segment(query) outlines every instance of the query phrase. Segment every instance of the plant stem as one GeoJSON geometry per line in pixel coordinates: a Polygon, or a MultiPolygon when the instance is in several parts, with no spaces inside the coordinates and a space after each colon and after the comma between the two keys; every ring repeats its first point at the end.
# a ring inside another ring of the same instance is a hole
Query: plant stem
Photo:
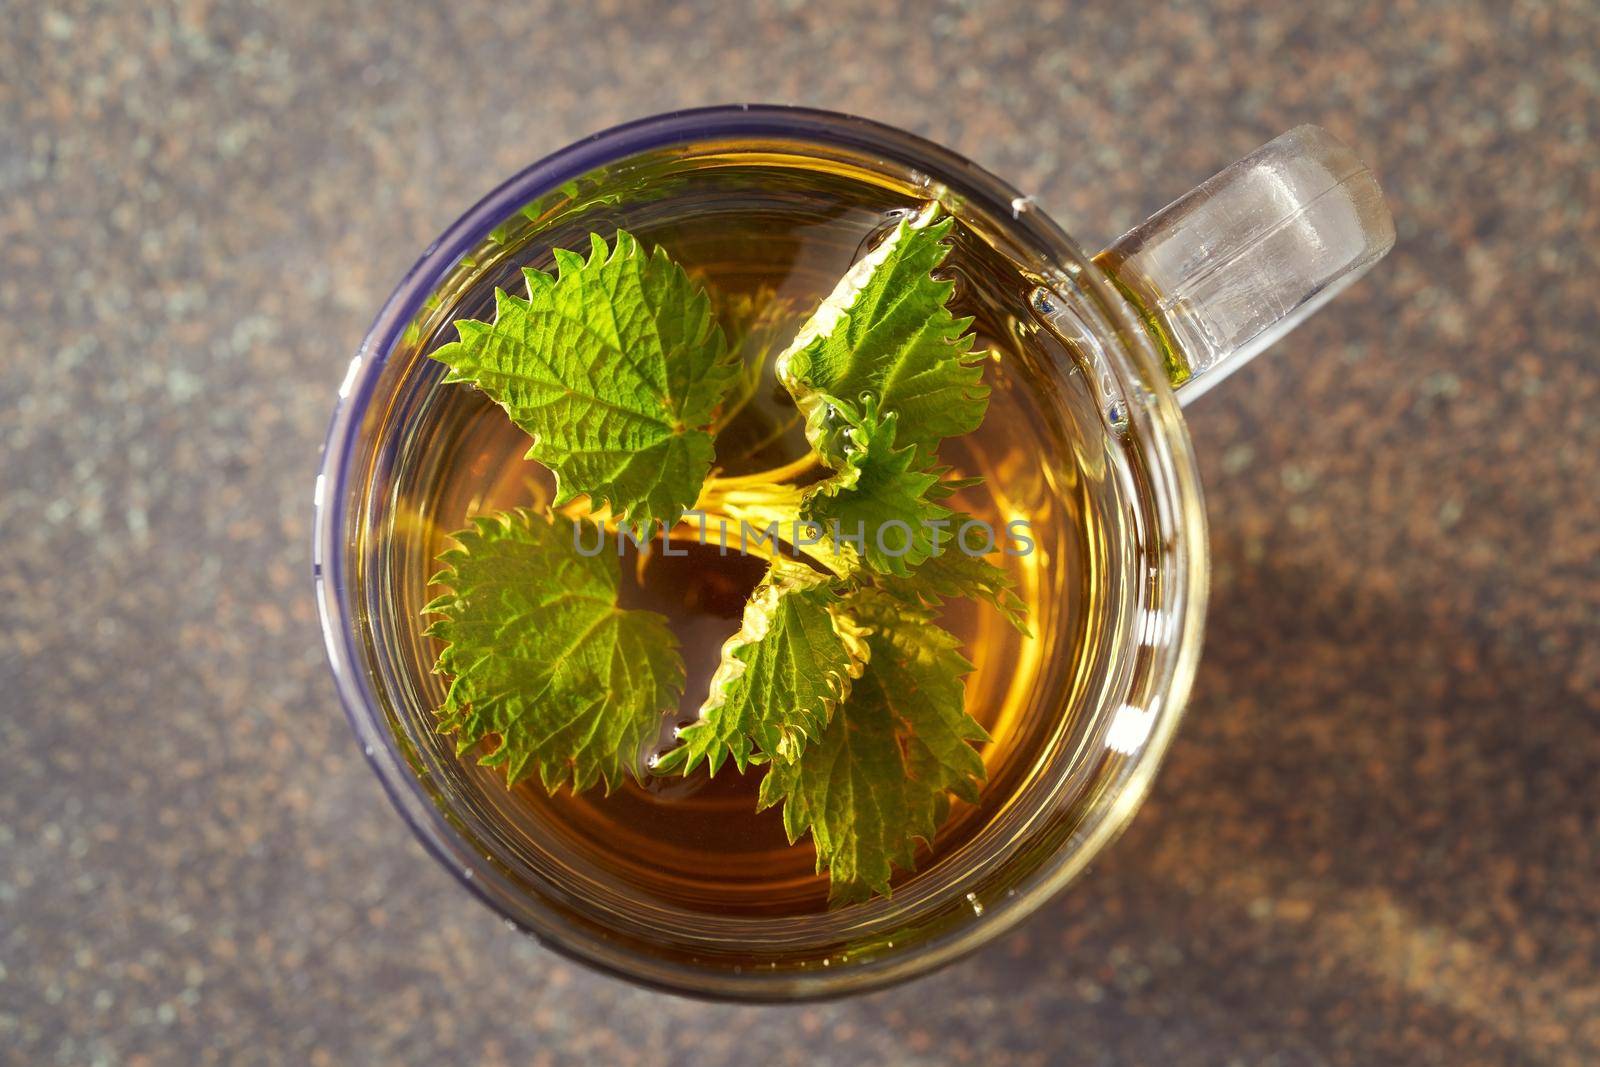
{"type": "MultiPolygon", "coordinates": [[[[802,554],[841,578],[854,572],[856,561],[829,541],[798,543],[803,536],[795,532],[806,487],[794,483],[804,476],[826,468],[815,451],[783,465],[745,475],[707,478],[692,512],[666,530],[666,538],[675,542],[709,544],[756,556],[770,562],[785,558],[782,546],[802,554]]],[[[570,519],[589,519],[616,535],[623,525],[605,508],[593,508],[588,498],[579,498],[559,510],[570,519]]]]}
{"type": "Polygon", "coordinates": [[[702,501],[709,494],[719,494],[726,491],[755,486],[776,486],[823,468],[821,457],[814,451],[808,451],[805,455],[780,466],[743,475],[733,476],[714,475],[707,480],[701,494],[702,501]]]}

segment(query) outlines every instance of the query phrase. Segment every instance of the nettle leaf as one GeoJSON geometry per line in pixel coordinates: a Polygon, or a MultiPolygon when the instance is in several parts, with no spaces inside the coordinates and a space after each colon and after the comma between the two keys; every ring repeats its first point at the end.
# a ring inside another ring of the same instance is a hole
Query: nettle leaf
{"type": "Polygon", "coordinates": [[[963,677],[972,669],[954,636],[934,625],[931,615],[867,589],[851,597],[845,608],[872,631],[867,639],[870,660],[846,703],[836,710],[825,731],[793,763],[773,762],[759,791],[762,808],[782,803],[784,824],[791,843],[809,832],[817,852],[817,870],[829,870],[834,900],[849,901],[889,893],[892,870],[913,868],[917,841],[931,842],[948,811],[950,793],[975,803],[987,774],[976,745],[989,739],[982,726],[965,711],[963,677]]]}
{"type": "Polygon", "coordinates": [[[900,418],[900,444],[913,446],[924,459],[930,458],[941,439],[968,433],[982,423],[990,390],[981,383],[984,352],[972,352],[971,318],[956,318],[946,307],[955,285],[930,274],[944,261],[952,219],[932,222],[926,217],[901,221],[889,235],[848,272],[777,359],[777,374],[806,415],[808,438],[829,461],[839,458],[829,446],[823,395],[855,402],[865,394],[876,398],[882,411],[900,418]]]}
{"type": "Polygon", "coordinates": [[[739,373],[737,354],[730,351],[706,293],[658,247],[648,256],[633,236],[619,230],[612,249],[596,234],[587,260],[568,250],[556,250],[557,276],[526,268],[527,299],[496,290],[496,321],[458,320],[459,340],[437,349],[431,357],[450,366],[446,382],[472,382],[484,390],[534,440],[528,455],[550,468],[557,478],[557,506],[581,494],[644,530],[673,521],[693,505],[713,460],[712,420],[720,401],[739,373]]]}
{"type": "Polygon", "coordinates": [[[938,471],[920,469],[914,447],[897,448],[897,416],[893,413],[881,414],[873,401],[863,403],[860,414],[826,396],[822,402],[833,410],[828,421],[847,424],[842,431],[830,429],[837,437],[840,469],[808,490],[799,509],[800,520],[817,524],[832,544],[837,530],[840,545],[848,535],[861,540],[854,548],[876,573],[905,576],[934,553],[936,533],[952,513],[936,501],[942,497],[938,471]]]}
{"type": "Polygon", "coordinates": [[[944,600],[969,598],[985,601],[999,610],[1011,626],[1024,636],[1032,636],[1026,621],[1027,607],[1015,592],[1015,582],[1008,572],[992,563],[983,555],[969,553],[960,546],[958,536],[963,524],[974,520],[971,515],[954,510],[934,552],[908,575],[885,578],[880,584],[883,589],[900,599],[922,607],[939,608],[944,600]]]}
{"type": "Polygon", "coordinates": [[[863,633],[839,609],[841,600],[831,587],[831,579],[802,564],[778,560],[747,602],[740,630],[726,642],[697,721],[680,731],[681,744],[658,760],[657,771],[689,773],[705,761],[713,775],[730,755],[741,773],[753,762],[794,760],[808,742],[821,734],[836,705],[848,695],[853,681],[862,671],[867,653],[863,633]]]}
{"type": "Polygon", "coordinates": [[[432,580],[449,590],[426,605],[424,613],[441,616],[425,632],[445,644],[434,671],[452,678],[438,715],[440,732],[456,734],[460,753],[493,736],[499,743],[480,763],[504,768],[509,785],[535,772],[551,791],[566,782],[577,792],[603,780],[609,789],[635,768],[643,746],[657,735],[662,715],[676,708],[685,683],[685,669],[666,619],[653,612],[618,607],[619,565],[613,555],[580,556],[574,549],[574,520],[521,509],[475,520],[472,527],[453,535],[458,544],[440,555],[444,570],[432,580]]]}

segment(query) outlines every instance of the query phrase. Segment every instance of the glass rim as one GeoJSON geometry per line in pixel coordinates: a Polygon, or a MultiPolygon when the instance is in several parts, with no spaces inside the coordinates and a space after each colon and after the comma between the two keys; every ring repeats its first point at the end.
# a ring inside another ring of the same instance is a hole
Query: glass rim
{"type": "Polygon", "coordinates": [[[1199,655],[1208,578],[1204,511],[1192,446],[1159,353],[1142,327],[1137,312],[1098,269],[1072,270],[1091,262],[1073,239],[1040,211],[1018,209],[1028,198],[977,164],[929,140],[875,121],[835,112],[778,105],[737,104],[676,111],[630,121],[590,135],[531,164],[481,198],[430,244],[388,297],[348,365],[323,447],[313,498],[312,576],[326,652],[346,717],[392,804],[424,846],[458,881],[504,919],[559,954],[618,977],[669,992],[752,1002],[779,1002],[823,998],[874,989],[926,973],[976,949],[1022,921],[1069,884],[1124,829],[1145,798],[1187,702],[1199,655]],[[1004,209],[1010,225],[1094,297],[1118,334],[1105,351],[1134,389],[1127,396],[1130,422],[1140,427],[1138,450],[1155,475],[1151,488],[1163,535],[1185,542],[1171,586],[1172,639],[1157,648],[1153,672],[1162,699],[1148,736],[1113,799],[1091,817],[1082,840],[1043,861],[1030,883],[961,928],[941,934],[915,953],[907,952],[804,976],[691,970],[685,975],[628,966],[639,954],[564,938],[555,929],[537,929],[502,905],[470,863],[484,858],[453,845],[465,843],[401,759],[362,661],[345,575],[346,486],[362,422],[387,359],[432,292],[470,251],[525,204],[607,164],[671,145],[738,137],[758,137],[866,151],[930,174],[948,189],[992,209],[1004,209]]]}

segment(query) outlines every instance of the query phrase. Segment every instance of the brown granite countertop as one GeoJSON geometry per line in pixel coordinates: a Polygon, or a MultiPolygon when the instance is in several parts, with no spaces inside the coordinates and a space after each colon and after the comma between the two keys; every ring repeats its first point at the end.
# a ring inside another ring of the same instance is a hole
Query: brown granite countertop
{"type": "Polygon", "coordinates": [[[0,1062],[48,1064],[288,1063],[1047,1064],[1592,1064],[1600,1060],[1600,13],[1592,2],[1216,4],[1170,8],[1054,3],[483,3],[20,2],[0,42],[0,1062]],[[1191,711],[1150,803],[1128,834],[1075,889],[979,955],[912,986],[824,1006],[748,1009],[667,999],[576,968],[511,934],[426,857],[388,806],[347,731],[326,672],[307,577],[311,478],[336,384],[370,316],[417,252],[470,201],[517,167],[593,129],[656,110],[728,100],[790,101],[865,113],[952,144],[1028,190],[1088,244],[1101,243],[1258,143],[1299,122],[1320,122],[1355,145],[1381,175],[1398,221],[1399,245],[1379,271],[1188,413],[1205,474],[1216,568],[1208,640],[1191,711]]]}

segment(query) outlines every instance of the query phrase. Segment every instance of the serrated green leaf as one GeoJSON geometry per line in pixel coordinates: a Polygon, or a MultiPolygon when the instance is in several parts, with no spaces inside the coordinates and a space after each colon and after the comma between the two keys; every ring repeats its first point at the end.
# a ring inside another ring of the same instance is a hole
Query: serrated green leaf
{"type": "Polygon", "coordinates": [[[663,772],[689,773],[705,761],[713,775],[730,755],[741,772],[753,761],[771,760],[791,761],[799,755],[808,741],[820,735],[836,705],[847,696],[854,678],[860,675],[866,656],[864,637],[850,619],[839,612],[840,598],[831,587],[831,579],[802,564],[778,560],[747,602],[740,630],[726,642],[697,721],[682,729],[679,746],[664,755],[656,768],[663,772]]]}
{"type": "Polygon", "coordinates": [[[809,832],[817,852],[818,870],[828,869],[835,900],[858,900],[877,892],[888,896],[894,868],[911,869],[918,839],[930,843],[948,811],[949,793],[975,803],[985,778],[985,766],[974,744],[988,740],[985,730],[964,710],[964,677],[973,667],[959,652],[959,640],[934,624],[931,617],[869,589],[851,597],[845,608],[870,629],[868,666],[821,736],[809,744],[794,763],[773,762],[763,781],[759,797],[762,808],[781,803],[786,831],[792,842],[809,832]]]}
{"type": "Polygon", "coordinates": [[[648,256],[634,237],[619,230],[612,250],[595,234],[587,261],[567,249],[554,252],[559,275],[526,269],[527,299],[498,290],[495,322],[457,321],[459,339],[430,354],[451,368],[445,381],[477,383],[534,440],[528,455],[551,469],[557,479],[557,505],[583,494],[643,530],[674,521],[694,503],[713,459],[712,418],[739,369],[703,290],[658,247],[648,256]]]}
{"type": "Polygon", "coordinates": [[[897,447],[897,415],[880,413],[875,402],[866,401],[858,412],[828,396],[821,402],[832,410],[829,420],[847,426],[837,433],[839,471],[808,489],[800,508],[800,520],[817,524],[830,540],[852,536],[861,539],[854,547],[874,572],[905,576],[933,553],[936,533],[952,512],[934,501],[940,494],[938,472],[919,468],[914,447],[897,447]]]}
{"type": "Polygon", "coordinates": [[[971,319],[955,317],[946,307],[955,283],[931,276],[949,251],[944,242],[953,220],[935,222],[925,219],[903,220],[881,243],[853,266],[777,360],[778,375],[806,416],[808,438],[830,462],[840,458],[830,444],[823,397],[828,395],[855,404],[864,394],[875,398],[883,412],[900,417],[900,444],[913,446],[922,458],[930,459],[940,440],[967,433],[982,423],[990,390],[981,383],[983,352],[972,352],[971,319]]]}
{"type": "Polygon", "coordinates": [[[950,513],[948,525],[934,552],[908,575],[882,579],[881,587],[896,597],[918,606],[938,608],[944,600],[968,598],[982,600],[997,608],[1011,625],[1024,636],[1031,636],[1026,620],[1028,608],[1015,592],[1015,582],[1008,573],[981,555],[970,554],[960,547],[958,534],[963,524],[973,519],[970,515],[958,511],[950,513]]]}
{"type": "Polygon", "coordinates": [[[665,618],[653,612],[621,609],[616,602],[620,574],[616,557],[606,552],[587,558],[576,553],[573,520],[518,510],[475,520],[473,526],[454,535],[457,545],[438,557],[445,569],[433,580],[448,590],[427,605],[424,613],[442,616],[425,631],[445,644],[434,671],[452,678],[438,715],[440,732],[455,733],[460,752],[494,735],[499,745],[479,762],[503,768],[511,785],[536,770],[547,790],[567,783],[577,792],[603,779],[609,789],[635,768],[641,748],[657,734],[662,715],[677,707],[686,671],[665,618]]]}

